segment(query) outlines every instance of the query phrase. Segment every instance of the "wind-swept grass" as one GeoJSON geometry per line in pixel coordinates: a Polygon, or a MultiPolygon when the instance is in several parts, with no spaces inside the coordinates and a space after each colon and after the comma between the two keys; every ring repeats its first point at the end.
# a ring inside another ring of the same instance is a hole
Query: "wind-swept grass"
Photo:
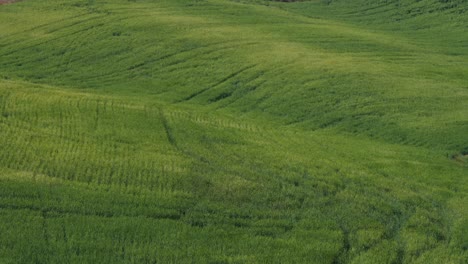
{"type": "Polygon", "coordinates": [[[464,263],[468,258],[467,172],[468,90],[466,47],[458,44],[449,49],[448,42],[467,40],[464,35],[452,33],[463,31],[464,16],[453,15],[454,32],[446,32],[450,14],[466,9],[466,4],[454,2],[451,10],[441,1],[400,2],[405,10],[421,8],[420,15],[404,15],[395,21],[394,3],[376,5],[366,1],[308,1],[293,3],[215,0],[197,1],[30,1],[0,6],[0,240],[0,262],[15,263],[464,263]],[[427,22],[434,16],[424,10],[440,13],[441,26],[427,22]],[[444,41],[435,37],[445,31],[444,41]]]}

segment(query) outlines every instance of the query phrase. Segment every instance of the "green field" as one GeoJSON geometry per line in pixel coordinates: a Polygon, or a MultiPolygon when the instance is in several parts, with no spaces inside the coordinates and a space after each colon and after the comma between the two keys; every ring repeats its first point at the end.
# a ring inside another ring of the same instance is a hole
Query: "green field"
{"type": "Polygon", "coordinates": [[[468,262],[468,5],[465,0],[322,0],[291,2],[248,0],[27,0],[0,6],[0,263],[351,263],[355,264],[378,263],[464,264],[468,262]]]}

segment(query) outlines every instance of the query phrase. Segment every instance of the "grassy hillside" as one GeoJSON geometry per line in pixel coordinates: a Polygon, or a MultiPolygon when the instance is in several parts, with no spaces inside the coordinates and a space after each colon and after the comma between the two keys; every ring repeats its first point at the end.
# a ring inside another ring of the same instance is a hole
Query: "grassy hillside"
{"type": "Polygon", "coordinates": [[[309,1],[289,3],[266,1],[193,0],[126,1],[72,0],[27,0],[0,7],[0,263],[465,263],[468,259],[468,183],[467,179],[468,129],[468,56],[465,11],[468,5],[462,1],[309,1]]]}

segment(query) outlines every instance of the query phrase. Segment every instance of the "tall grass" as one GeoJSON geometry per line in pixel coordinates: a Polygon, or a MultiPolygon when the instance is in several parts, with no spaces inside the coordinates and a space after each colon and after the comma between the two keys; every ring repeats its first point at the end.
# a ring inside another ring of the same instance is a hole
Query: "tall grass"
{"type": "Polygon", "coordinates": [[[464,16],[454,16],[452,25],[448,15],[466,8],[463,2],[422,1],[415,3],[401,0],[401,8],[431,10],[440,14],[440,26],[426,23],[434,16],[427,12],[394,21],[395,2],[346,1],[279,3],[268,1],[74,1],[55,0],[51,1],[26,1],[0,6],[0,244],[0,263],[464,263],[468,257],[466,154],[468,125],[466,59],[468,52],[460,43],[448,48],[449,42],[466,40],[466,36],[446,31],[443,40],[435,38],[449,26],[462,33],[464,16]]]}

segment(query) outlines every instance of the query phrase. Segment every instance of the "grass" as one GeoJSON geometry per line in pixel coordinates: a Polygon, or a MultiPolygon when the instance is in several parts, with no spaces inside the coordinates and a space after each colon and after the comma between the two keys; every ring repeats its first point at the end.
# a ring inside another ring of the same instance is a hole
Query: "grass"
{"type": "Polygon", "coordinates": [[[293,2],[207,0],[203,1],[99,1],[31,0],[0,6],[0,263],[464,263],[468,258],[468,196],[466,150],[468,143],[468,84],[465,16],[466,4],[461,1],[409,1],[378,3],[364,0],[293,2]]]}

